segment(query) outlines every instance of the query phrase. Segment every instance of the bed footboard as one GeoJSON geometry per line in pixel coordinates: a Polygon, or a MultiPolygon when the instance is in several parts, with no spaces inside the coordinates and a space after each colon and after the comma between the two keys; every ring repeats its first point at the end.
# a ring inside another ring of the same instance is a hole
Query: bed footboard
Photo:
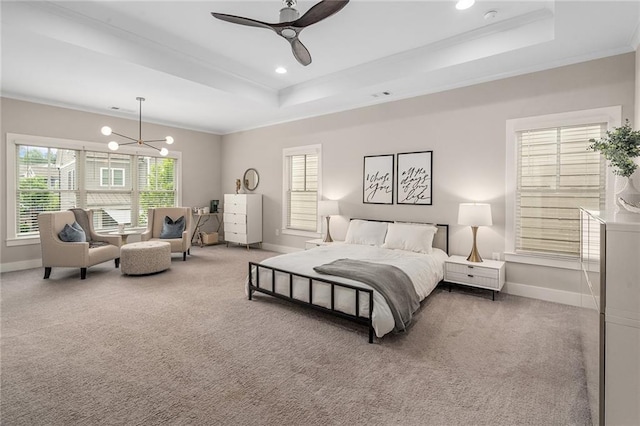
{"type": "Polygon", "coordinates": [[[322,278],[308,276],[260,264],[253,262],[249,262],[248,269],[248,299],[252,301],[252,295],[253,291],[260,292],[281,299],[328,313],[368,327],[369,335],[369,343],[373,343],[374,330],[372,322],[373,304],[373,290],[361,288],[346,284],[337,282],[322,278]],[[336,309],[336,289],[342,289],[353,292],[355,296],[354,314],[347,313],[336,309]],[[313,303],[313,282],[326,284],[330,286],[330,306],[326,307],[313,303]],[[294,277],[305,280],[308,284],[308,301],[302,300],[298,298],[294,298],[294,277]],[[276,292],[276,272],[288,276],[288,295],[276,292]],[[260,277],[260,270],[263,269],[271,271],[271,287],[273,291],[261,286],[260,277]],[[368,316],[360,316],[360,301],[363,294],[368,295],[368,316]]]}

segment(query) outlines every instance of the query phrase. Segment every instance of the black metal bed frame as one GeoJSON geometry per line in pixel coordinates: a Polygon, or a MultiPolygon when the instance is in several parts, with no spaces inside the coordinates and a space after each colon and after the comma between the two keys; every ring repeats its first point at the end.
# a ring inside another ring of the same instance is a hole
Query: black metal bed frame
{"type": "Polygon", "coordinates": [[[325,279],[292,272],[281,269],[268,266],[253,262],[249,262],[249,284],[248,299],[252,301],[252,292],[255,291],[270,295],[277,298],[315,309],[367,326],[369,331],[369,343],[373,343],[373,333],[374,331],[372,322],[373,302],[373,290],[356,287],[348,284],[340,283],[325,279]],[[355,315],[342,312],[335,309],[335,290],[336,286],[355,291],[355,315]],[[327,308],[313,303],[313,281],[325,283],[331,286],[331,307],[327,308]],[[293,297],[293,276],[302,278],[308,280],[309,296],[309,301],[300,300],[293,297]],[[288,275],[289,279],[289,296],[275,292],[276,272],[288,275]],[[271,281],[273,291],[260,287],[260,269],[272,270],[271,281]],[[365,293],[369,295],[369,310],[368,317],[360,316],[360,293],[365,293]],[[253,266],[255,266],[255,285],[253,285],[253,266]]]}
{"type": "MultiPolygon", "coordinates": [[[[314,277],[260,264],[255,262],[249,262],[248,267],[248,300],[252,300],[252,296],[254,291],[262,293],[300,305],[309,307],[368,327],[368,339],[369,343],[373,343],[374,330],[372,321],[373,305],[373,289],[366,289],[318,277],[314,277]],[[355,315],[346,313],[335,309],[335,291],[336,287],[343,289],[351,290],[355,292],[355,315]],[[331,295],[330,308],[314,304],[313,301],[313,281],[324,283],[331,286],[331,295]],[[298,277],[307,280],[309,293],[309,301],[293,298],[293,281],[294,277],[298,277]],[[276,293],[276,273],[288,275],[288,296],[280,293],[276,293]],[[260,269],[271,270],[271,286],[272,290],[262,287],[260,283],[260,269]],[[360,316],[360,297],[362,293],[369,295],[369,308],[368,317],[360,316]],[[254,272],[255,274],[255,285],[254,282],[254,272]]],[[[445,233],[444,250],[448,255],[449,239],[448,225],[442,224],[437,224],[437,228],[445,228],[445,233]]]]}

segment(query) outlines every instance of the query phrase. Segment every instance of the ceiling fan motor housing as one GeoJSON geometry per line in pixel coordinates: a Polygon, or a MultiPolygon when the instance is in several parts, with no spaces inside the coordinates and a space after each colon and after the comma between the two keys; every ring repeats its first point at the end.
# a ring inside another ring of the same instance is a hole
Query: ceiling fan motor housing
{"type": "Polygon", "coordinates": [[[298,11],[292,7],[286,6],[288,7],[281,8],[279,17],[280,23],[289,22],[295,21],[295,20],[299,18],[300,15],[298,11]]]}

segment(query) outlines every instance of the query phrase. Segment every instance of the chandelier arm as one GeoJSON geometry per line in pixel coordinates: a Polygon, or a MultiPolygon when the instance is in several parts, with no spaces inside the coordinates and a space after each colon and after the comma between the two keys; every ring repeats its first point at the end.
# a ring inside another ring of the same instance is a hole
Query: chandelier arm
{"type": "MultiPolygon", "coordinates": [[[[120,146],[130,145],[134,144],[138,144],[138,142],[136,141],[132,142],[124,143],[117,144],[120,146]]],[[[131,139],[130,137],[129,139],[131,139]]]]}
{"type": "Polygon", "coordinates": [[[148,142],[166,142],[166,139],[159,139],[157,140],[143,140],[142,142],[146,144],[148,142]]]}
{"type": "Polygon", "coordinates": [[[143,140],[142,144],[154,149],[158,151],[159,153],[161,150],[161,149],[149,144],[144,141],[143,140]]]}
{"type": "Polygon", "coordinates": [[[135,142],[136,144],[137,142],[137,140],[135,139],[122,134],[112,131],[112,134],[114,134],[124,138],[135,142]]]}

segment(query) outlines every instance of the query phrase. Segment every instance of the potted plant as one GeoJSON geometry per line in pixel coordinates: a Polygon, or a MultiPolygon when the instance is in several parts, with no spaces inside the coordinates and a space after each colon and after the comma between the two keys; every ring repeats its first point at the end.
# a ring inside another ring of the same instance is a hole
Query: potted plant
{"type": "Polygon", "coordinates": [[[626,178],[626,184],[623,190],[617,194],[617,201],[628,210],[633,212],[640,213],[640,192],[633,187],[633,182],[631,177],[639,166],[633,159],[640,156],[640,131],[634,131],[631,127],[627,118],[623,126],[622,126],[606,132],[606,137],[599,140],[591,139],[589,149],[601,152],[608,161],[613,170],[611,171],[616,175],[626,178]]]}

